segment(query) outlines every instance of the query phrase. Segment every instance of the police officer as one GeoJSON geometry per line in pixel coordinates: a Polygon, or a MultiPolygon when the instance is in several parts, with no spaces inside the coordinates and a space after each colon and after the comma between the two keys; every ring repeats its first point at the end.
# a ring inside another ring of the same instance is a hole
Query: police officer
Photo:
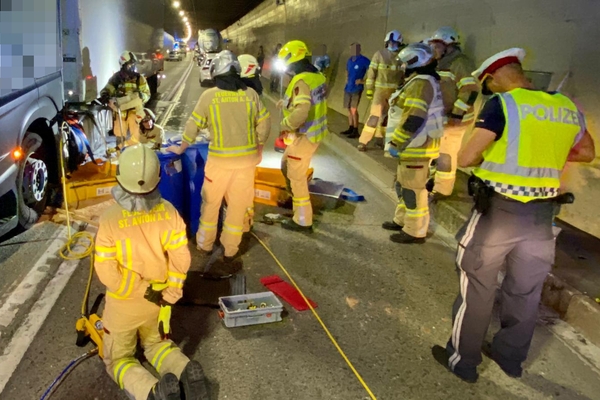
{"type": "Polygon", "coordinates": [[[281,167],[287,183],[288,190],[292,195],[294,215],[292,220],[287,220],[282,223],[283,229],[308,232],[312,231],[313,217],[307,179],[307,173],[312,158],[322,140],[328,135],[326,95],[326,79],[312,64],[308,57],[308,49],[304,42],[295,40],[287,43],[283,46],[279,54],[279,58],[286,66],[286,73],[292,76],[291,80],[286,90],[284,99],[278,102],[278,107],[283,109],[284,118],[281,123],[280,134],[287,146],[282,158],[281,167]]]}
{"type": "Polygon", "coordinates": [[[396,58],[403,45],[403,38],[401,32],[394,30],[387,33],[384,40],[385,44],[385,48],[378,51],[373,56],[366,76],[365,87],[367,99],[372,100],[370,115],[362,130],[357,148],[360,151],[366,151],[368,143],[376,136],[376,146],[382,149],[384,148],[384,139],[387,123],[387,118],[389,106],[388,100],[394,92],[403,82],[404,74],[401,68],[401,62],[396,58]]]}
{"type": "Polygon", "coordinates": [[[471,184],[475,194],[475,207],[470,218],[458,235],[459,243],[456,261],[460,282],[460,291],[453,308],[453,331],[445,349],[438,345],[431,350],[437,361],[447,366],[455,375],[470,383],[478,379],[477,367],[481,362],[482,345],[491,319],[499,270],[505,265],[506,275],[501,288],[501,328],[485,351],[509,377],[519,377],[532,340],[543,283],[553,264],[555,243],[552,231],[553,203],[558,201],[561,173],[567,161],[590,162],[595,156],[594,144],[586,128],[584,117],[572,100],[562,94],[535,90],[524,74],[521,65],[526,51],[514,47],[490,57],[472,74],[483,86],[483,93],[495,95],[487,101],[477,119],[474,131],[459,154],[458,162],[461,167],[475,166],[471,184]]]}
{"type": "Polygon", "coordinates": [[[253,214],[255,168],[262,159],[263,146],[270,132],[270,115],[253,89],[246,86],[239,76],[240,66],[237,58],[230,50],[224,50],[218,54],[211,64],[211,76],[215,81],[216,87],[206,90],[201,96],[186,125],[181,146],[170,146],[167,150],[180,154],[189,146],[193,144],[202,129],[209,129],[210,139],[208,158],[205,168],[205,179],[202,189],[202,201],[200,226],[196,236],[198,249],[205,255],[211,254],[217,235],[219,213],[223,200],[227,200],[227,210],[220,241],[224,248],[224,261],[230,268],[234,264],[241,265],[236,258],[247,218],[253,214]]]}
{"type": "Polygon", "coordinates": [[[173,205],[162,199],[157,187],[160,179],[160,164],[155,152],[140,143],[129,148],[120,155],[116,177],[118,184],[112,193],[116,202],[101,215],[95,243],[94,266],[100,280],[107,288],[106,304],[103,315],[104,333],[103,341],[104,361],[108,374],[134,400],[168,400],[181,398],[203,400],[209,399],[202,369],[198,361],[190,361],[169,338],[170,328],[171,306],[181,298],[183,285],[191,262],[187,241],[185,224],[173,205]],[[135,357],[138,339],[144,351],[145,357],[162,378],[158,381],[135,357]]]}
{"type": "Polygon", "coordinates": [[[441,77],[441,85],[445,108],[446,120],[445,132],[440,145],[440,156],[437,161],[436,171],[433,184],[434,197],[439,198],[451,195],[456,178],[457,162],[457,157],[467,125],[473,120],[473,106],[478,96],[479,88],[475,79],[471,74],[475,69],[474,62],[461,51],[459,34],[452,27],[442,27],[436,31],[429,40],[439,60],[438,71],[441,77]]]}
{"type": "Polygon", "coordinates": [[[432,50],[428,45],[419,43],[409,45],[400,52],[398,57],[405,67],[407,81],[398,98],[396,105],[402,109],[401,117],[390,144],[390,154],[398,154],[399,158],[397,173],[397,181],[401,189],[393,221],[384,222],[382,228],[398,232],[390,236],[390,240],[399,243],[423,243],[428,230],[429,220],[428,197],[426,186],[431,160],[439,156],[440,140],[443,134],[443,114],[444,110],[441,91],[439,82],[440,78],[436,71],[437,64],[432,50]]]}

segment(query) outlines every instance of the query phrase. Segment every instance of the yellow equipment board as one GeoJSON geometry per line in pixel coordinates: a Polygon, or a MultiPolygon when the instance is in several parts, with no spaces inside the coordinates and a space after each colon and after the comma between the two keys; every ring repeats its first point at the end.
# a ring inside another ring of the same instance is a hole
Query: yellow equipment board
{"type": "MultiPolygon", "coordinates": [[[[267,168],[257,167],[255,178],[255,202],[276,206],[280,203],[285,202],[289,195],[287,192],[285,177],[280,169],[267,168]]],[[[312,180],[314,170],[311,167],[307,172],[307,181],[312,180]]]]}
{"type": "Polygon", "coordinates": [[[81,166],[66,179],[64,198],[70,207],[80,207],[84,201],[88,200],[104,198],[110,196],[112,188],[117,185],[116,177],[116,163],[105,162],[103,165],[97,165],[91,162],[89,162],[81,166]]]}

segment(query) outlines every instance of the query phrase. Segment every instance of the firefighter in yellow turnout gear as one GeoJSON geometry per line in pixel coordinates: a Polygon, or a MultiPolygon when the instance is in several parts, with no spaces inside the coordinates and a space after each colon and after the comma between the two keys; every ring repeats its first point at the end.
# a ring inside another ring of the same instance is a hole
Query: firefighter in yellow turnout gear
{"type": "Polygon", "coordinates": [[[445,132],[440,145],[440,156],[437,161],[437,169],[434,179],[433,193],[439,196],[448,196],[452,194],[453,189],[456,178],[457,158],[467,126],[473,121],[473,106],[479,94],[479,86],[471,74],[475,68],[474,63],[461,50],[459,46],[459,34],[451,27],[442,27],[436,31],[429,41],[433,48],[439,61],[438,72],[441,78],[441,84],[447,121],[445,127],[445,132]]]}
{"type": "Polygon", "coordinates": [[[292,220],[283,221],[282,227],[289,230],[312,232],[313,215],[308,186],[307,175],[311,160],[320,143],[328,135],[326,95],[326,79],[311,63],[307,57],[308,49],[303,42],[295,40],[285,44],[279,53],[279,57],[285,64],[287,68],[286,72],[292,76],[283,100],[278,103],[278,107],[283,109],[284,118],[281,124],[281,134],[287,146],[282,159],[281,168],[287,182],[288,190],[292,195],[294,215],[292,220]]]}
{"type": "Polygon", "coordinates": [[[203,184],[200,226],[197,235],[197,248],[207,254],[212,252],[217,235],[219,212],[224,198],[227,202],[227,210],[220,241],[224,248],[225,264],[232,263],[237,255],[243,232],[249,229],[249,219],[253,214],[255,169],[262,159],[263,146],[270,133],[270,115],[253,89],[246,86],[239,76],[240,66],[236,56],[230,50],[223,50],[211,63],[211,75],[217,87],[206,90],[201,96],[186,126],[181,146],[171,146],[169,150],[178,153],[183,152],[189,145],[194,143],[201,129],[208,129],[211,137],[208,159],[205,168],[205,180],[203,184]]]}
{"type": "Polygon", "coordinates": [[[191,260],[187,246],[186,227],[173,205],[162,199],[157,188],[160,172],[159,161],[154,151],[139,143],[121,154],[116,178],[119,185],[113,189],[113,196],[117,203],[109,208],[101,215],[96,239],[94,268],[100,280],[107,288],[106,304],[103,315],[104,333],[104,361],[108,373],[129,396],[137,400],[181,399],[183,390],[186,399],[208,399],[206,384],[201,366],[198,362],[189,360],[169,338],[171,306],[182,296],[182,289],[191,260]],[[139,337],[146,358],[162,378],[160,382],[138,362],[134,355],[139,337]]]}
{"type": "Polygon", "coordinates": [[[440,141],[443,134],[443,102],[439,82],[440,78],[436,71],[436,61],[429,46],[421,43],[408,45],[398,56],[406,67],[407,82],[398,98],[398,105],[402,110],[402,115],[390,145],[390,154],[398,154],[399,160],[397,175],[397,181],[401,188],[399,199],[393,220],[382,224],[382,228],[398,232],[390,236],[390,240],[399,243],[423,243],[426,236],[429,224],[428,194],[426,188],[431,160],[439,156],[440,141]]]}
{"type": "Polygon", "coordinates": [[[387,118],[389,107],[389,99],[402,83],[404,77],[404,73],[401,68],[401,62],[397,59],[398,53],[402,46],[403,39],[402,35],[398,30],[388,32],[386,36],[385,41],[386,48],[378,51],[373,56],[366,76],[365,87],[367,98],[372,101],[371,106],[370,115],[364,126],[359,139],[358,151],[366,151],[368,143],[376,136],[376,147],[384,148],[384,140],[387,123],[387,118]]]}
{"type": "Polygon", "coordinates": [[[140,142],[140,129],[139,124],[145,116],[144,108],[144,104],[148,102],[151,96],[150,90],[145,77],[135,71],[137,59],[135,55],[128,51],[124,51],[120,57],[119,62],[121,70],[112,76],[107,84],[102,90],[100,94],[103,103],[108,103],[110,98],[116,97],[116,102],[112,105],[113,109],[119,108],[121,111],[121,121],[118,120],[118,115],[115,111],[113,119],[113,131],[117,138],[117,146],[132,145],[140,142]],[[128,138],[128,131],[130,135],[128,138]]]}

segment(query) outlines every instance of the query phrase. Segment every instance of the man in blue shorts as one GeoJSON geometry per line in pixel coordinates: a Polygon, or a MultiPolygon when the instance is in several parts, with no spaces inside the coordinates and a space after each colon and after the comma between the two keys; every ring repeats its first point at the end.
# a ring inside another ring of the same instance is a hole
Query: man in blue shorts
{"type": "Polygon", "coordinates": [[[340,133],[346,135],[350,138],[358,138],[360,134],[358,130],[358,107],[362,93],[364,89],[364,78],[370,64],[370,60],[361,54],[361,47],[359,43],[351,43],[350,48],[351,56],[347,63],[347,82],[345,87],[344,100],[344,107],[348,109],[349,129],[340,133]]]}

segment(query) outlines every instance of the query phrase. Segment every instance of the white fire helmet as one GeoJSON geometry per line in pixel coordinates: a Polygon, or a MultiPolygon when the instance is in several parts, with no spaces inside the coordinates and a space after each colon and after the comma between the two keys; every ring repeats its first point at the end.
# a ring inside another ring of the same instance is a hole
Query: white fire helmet
{"type": "Polygon", "coordinates": [[[259,66],[258,62],[255,57],[249,54],[243,54],[238,57],[238,59],[241,69],[240,76],[243,78],[247,78],[255,76],[259,66]]]}
{"type": "Polygon", "coordinates": [[[447,45],[454,44],[459,44],[460,40],[458,32],[454,29],[450,27],[441,27],[433,34],[429,41],[441,41],[447,45]]]}
{"type": "Polygon", "coordinates": [[[240,71],[240,64],[237,58],[234,53],[229,50],[223,50],[213,59],[211,64],[210,69],[211,78],[229,73],[232,67],[239,73],[240,71]]]}
{"type": "Polygon", "coordinates": [[[386,34],[384,42],[394,41],[397,42],[402,43],[403,41],[403,37],[401,33],[397,30],[392,30],[386,34]]]}
{"type": "Polygon", "coordinates": [[[120,186],[126,191],[133,194],[146,194],[155,190],[159,183],[160,179],[160,162],[155,152],[141,143],[127,147],[121,154],[118,160],[119,162],[116,175],[116,179],[120,186]]]}
{"type": "Polygon", "coordinates": [[[421,43],[414,43],[416,44],[411,44],[402,49],[398,55],[398,59],[406,66],[406,69],[412,69],[424,66],[430,63],[434,57],[434,53],[429,45],[421,43]]]}

